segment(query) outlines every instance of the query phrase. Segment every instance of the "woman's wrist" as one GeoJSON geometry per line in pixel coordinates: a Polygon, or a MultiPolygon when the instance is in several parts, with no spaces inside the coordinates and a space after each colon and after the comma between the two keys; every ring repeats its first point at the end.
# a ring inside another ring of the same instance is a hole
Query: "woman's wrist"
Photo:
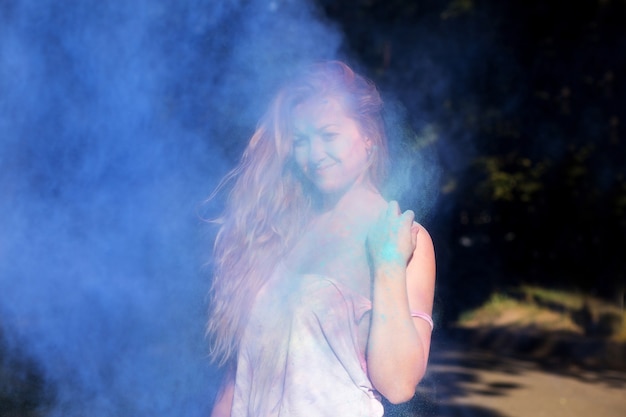
{"type": "Polygon", "coordinates": [[[387,281],[405,281],[406,273],[406,262],[399,258],[395,260],[387,259],[373,263],[373,274],[376,282],[387,281]]]}
{"type": "Polygon", "coordinates": [[[395,248],[391,247],[384,247],[377,250],[371,250],[372,259],[372,263],[375,269],[378,268],[387,268],[393,266],[399,266],[406,269],[407,262],[406,257],[399,251],[395,248]]]}

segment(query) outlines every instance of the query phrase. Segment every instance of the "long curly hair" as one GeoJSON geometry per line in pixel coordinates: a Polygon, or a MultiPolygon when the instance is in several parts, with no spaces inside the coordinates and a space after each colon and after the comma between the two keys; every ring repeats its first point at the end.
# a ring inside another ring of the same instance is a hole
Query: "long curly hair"
{"type": "Polygon", "coordinates": [[[339,98],[347,114],[356,121],[362,135],[374,144],[368,172],[371,183],[380,189],[385,179],[388,159],[387,142],[381,113],[382,101],[379,92],[371,81],[356,73],[342,62],[330,61],[315,64],[287,83],[278,93],[259,123],[247,146],[239,163],[223,180],[221,184],[232,183],[223,214],[217,221],[220,225],[213,250],[214,274],[210,293],[207,329],[210,345],[210,358],[218,365],[233,364],[251,307],[258,292],[271,275],[278,262],[284,257],[306,225],[317,200],[316,191],[304,178],[292,157],[292,110],[299,104],[316,97],[339,98]]]}

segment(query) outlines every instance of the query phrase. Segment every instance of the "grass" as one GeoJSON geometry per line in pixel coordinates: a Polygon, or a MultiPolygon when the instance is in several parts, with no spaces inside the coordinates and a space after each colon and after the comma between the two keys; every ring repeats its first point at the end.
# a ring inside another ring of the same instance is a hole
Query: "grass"
{"type": "Polygon", "coordinates": [[[622,309],[598,298],[580,292],[552,289],[534,286],[522,286],[494,293],[482,306],[461,315],[458,324],[462,327],[500,327],[534,329],[539,331],[562,332],[584,336],[599,337],[620,342],[626,342],[626,312],[622,309]]]}

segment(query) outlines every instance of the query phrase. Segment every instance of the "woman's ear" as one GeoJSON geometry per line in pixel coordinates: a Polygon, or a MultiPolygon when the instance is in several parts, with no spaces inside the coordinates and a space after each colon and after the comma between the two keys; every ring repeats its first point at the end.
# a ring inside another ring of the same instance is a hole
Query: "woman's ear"
{"type": "Polygon", "coordinates": [[[372,141],[368,138],[364,138],[365,147],[367,155],[370,156],[375,148],[372,141]]]}
{"type": "Polygon", "coordinates": [[[371,139],[367,138],[365,140],[365,145],[368,158],[369,157],[371,157],[373,153],[375,153],[378,147],[374,143],[371,139]]]}

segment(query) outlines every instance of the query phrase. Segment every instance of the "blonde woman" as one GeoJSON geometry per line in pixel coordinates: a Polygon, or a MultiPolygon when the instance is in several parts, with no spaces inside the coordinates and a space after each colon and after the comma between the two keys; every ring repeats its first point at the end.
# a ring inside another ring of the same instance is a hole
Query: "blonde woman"
{"type": "Polygon", "coordinates": [[[227,178],[233,182],[215,245],[215,272],[207,330],[210,337],[212,359],[229,370],[213,411],[213,416],[252,417],[287,416],[383,416],[382,395],[394,404],[410,400],[426,369],[431,338],[435,267],[433,244],[426,230],[414,221],[412,211],[401,212],[396,201],[386,202],[379,192],[385,178],[388,153],[381,114],[382,102],[375,85],[340,62],[327,62],[315,65],[281,89],[260,122],[235,170],[227,178]]]}

